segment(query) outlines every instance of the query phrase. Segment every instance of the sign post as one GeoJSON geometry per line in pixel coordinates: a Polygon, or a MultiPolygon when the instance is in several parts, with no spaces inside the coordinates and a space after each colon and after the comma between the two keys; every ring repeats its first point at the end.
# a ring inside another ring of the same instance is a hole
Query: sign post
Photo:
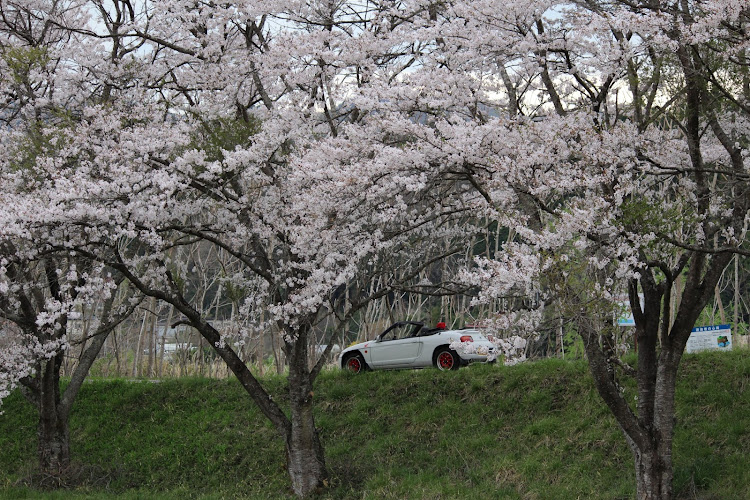
{"type": "Polygon", "coordinates": [[[732,350],[732,338],[731,325],[726,324],[724,325],[719,325],[705,326],[693,328],[690,336],[686,345],[686,352],[691,353],[709,350],[732,350]]]}

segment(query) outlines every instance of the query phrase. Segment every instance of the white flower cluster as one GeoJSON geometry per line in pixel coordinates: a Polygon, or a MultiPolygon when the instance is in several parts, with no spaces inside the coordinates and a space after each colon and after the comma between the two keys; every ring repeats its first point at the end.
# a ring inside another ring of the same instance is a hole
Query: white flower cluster
{"type": "Polygon", "coordinates": [[[0,405],[2,405],[2,400],[8,396],[18,385],[21,380],[34,375],[38,364],[51,359],[68,348],[67,338],[62,338],[48,342],[42,343],[34,337],[26,335],[19,335],[17,341],[0,348],[0,405]]]}

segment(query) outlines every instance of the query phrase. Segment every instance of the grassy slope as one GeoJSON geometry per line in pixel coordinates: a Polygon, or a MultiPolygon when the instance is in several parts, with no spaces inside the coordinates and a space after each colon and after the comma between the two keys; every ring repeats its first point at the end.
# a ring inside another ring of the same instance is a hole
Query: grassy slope
{"type": "MultiPolygon", "coordinates": [[[[315,387],[319,422],[333,484],[320,498],[416,499],[459,498],[634,498],[634,479],[631,456],[617,427],[596,394],[584,363],[551,360],[508,368],[500,366],[473,366],[449,374],[432,370],[370,373],[357,377],[336,371],[324,373],[315,387]]],[[[159,384],[100,381],[85,385],[74,410],[71,426],[74,459],[91,474],[88,485],[69,492],[44,494],[17,481],[34,472],[35,416],[16,393],[4,405],[5,415],[0,416],[0,498],[103,498],[287,498],[289,493],[281,442],[235,381],[183,379],[165,381],[159,384]]],[[[675,489],[682,498],[746,499],[750,486],[747,452],[750,448],[750,355],[743,353],[688,355],[683,366],[678,391],[678,425],[675,444],[675,489]]],[[[284,379],[274,378],[265,381],[282,402],[284,379]]]]}

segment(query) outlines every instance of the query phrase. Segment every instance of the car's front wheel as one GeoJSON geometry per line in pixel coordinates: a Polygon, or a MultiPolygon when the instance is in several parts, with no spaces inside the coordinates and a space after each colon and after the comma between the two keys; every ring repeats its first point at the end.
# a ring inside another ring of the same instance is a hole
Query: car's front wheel
{"type": "Polygon", "coordinates": [[[460,367],[461,362],[457,353],[446,346],[440,348],[435,352],[433,361],[435,366],[441,371],[456,370],[460,367]]]}
{"type": "Polygon", "coordinates": [[[349,371],[356,374],[360,373],[366,370],[367,366],[365,361],[362,355],[358,353],[349,356],[345,359],[344,363],[344,367],[349,371]]]}

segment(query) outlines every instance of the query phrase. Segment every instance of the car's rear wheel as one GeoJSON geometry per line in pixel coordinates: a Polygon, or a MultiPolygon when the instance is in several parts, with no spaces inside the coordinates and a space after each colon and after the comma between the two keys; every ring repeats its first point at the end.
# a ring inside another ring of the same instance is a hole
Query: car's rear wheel
{"type": "Polygon", "coordinates": [[[360,373],[366,370],[367,366],[361,354],[357,353],[347,357],[344,362],[344,367],[349,371],[356,374],[360,373]]]}
{"type": "Polygon", "coordinates": [[[435,367],[442,371],[453,370],[457,370],[460,366],[461,362],[457,353],[446,346],[440,348],[435,352],[434,359],[434,363],[435,367]]]}

